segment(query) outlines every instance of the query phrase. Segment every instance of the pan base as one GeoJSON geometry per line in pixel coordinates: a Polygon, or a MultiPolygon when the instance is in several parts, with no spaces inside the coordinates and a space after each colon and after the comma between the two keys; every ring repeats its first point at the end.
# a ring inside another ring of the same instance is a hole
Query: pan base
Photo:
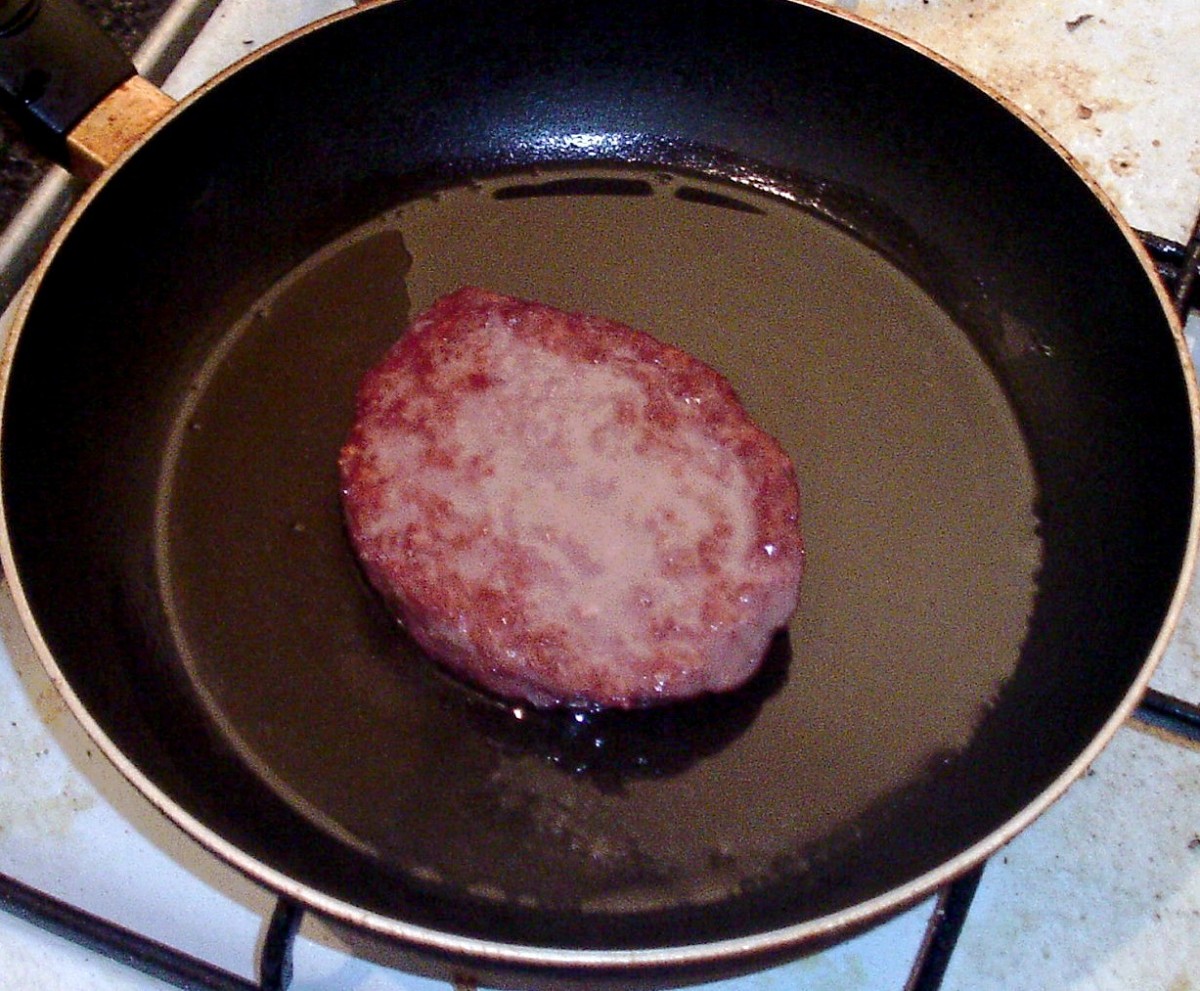
{"type": "Polygon", "coordinates": [[[211,355],[179,417],[160,483],[158,578],[180,660],[206,714],[274,792],[329,834],[404,878],[414,890],[474,903],[621,917],[729,903],[783,883],[818,915],[889,885],[886,877],[833,880],[824,869],[844,849],[924,827],[894,810],[963,751],[1019,660],[1035,596],[1040,555],[1034,470],[1007,395],[967,333],[891,262],[832,224],[781,198],[719,180],[635,169],[593,167],[494,177],[415,198],[322,251],[270,289],[211,355]],[[403,638],[361,580],[340,523],[335,456],[350,424],[354,387],[418,309],[465,283],[611,317],[685,348],[726,375],[755,419],[790,451],[801,481],[808,560],[800,610],[758,680],[730,697],[628,716],[554,717],[498,704],[448,679],[403,638]]]}

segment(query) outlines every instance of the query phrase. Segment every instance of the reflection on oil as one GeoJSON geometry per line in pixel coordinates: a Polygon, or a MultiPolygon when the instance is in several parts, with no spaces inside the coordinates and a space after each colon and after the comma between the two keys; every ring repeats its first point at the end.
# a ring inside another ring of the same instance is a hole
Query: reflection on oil
{"type": "Polygon", "coordinates": [[[675,197],[682,201],[727,209],[737,212],[755,214],[762,214],[763,210],[759,207],[744,200],[724,193],[720,193],[710,189],[703,189],[689,185],[682,185],[673,192],[675,197]]]}
{"type": "Polygon", "coordinates": [[[654,191],[650,183],[644,180],[617,176],[580,176],[531,182],[525,182],[501,185],[492,192],[492,197],[499,201],[525,199],[540,197],[589,196],[651,196],[654,191]]]}
{"type": "Polygon", "coordinates": [[[679,774],[729,745],[750,727],[762,705],[786,684],[791,657],[790,640],[783,630],[773,640],[756,675],[738,690],[663,706],[631,710],[544,710],[511,704],[464,689],[463,710],[468,721],[508,756],[532,756],[567,774],[585,779],[603,792],[622,792],[631,780],[660,778],[679,774]]]}
{"type": "Polygon", "coordinates": [[[850,848],[865,861],[922,822],[925,805],[898,796],[929,793],[930,761],[964,751],[980,728],[981,708],[1010,680],[1027,636],[1041,548],[1036,519],[1037,482],[1016,415],[980,341],[969,337],[951,312],[887,257],[824,216],[746,184],[646,169],[588,167],[486,178],[414,197],[328,251],[249,314],[197,388],[191,429],[181,432],[164,490],[162,561],[172,571],[173,615],[194,682],[247,761],[313,822],[334,824],[407,879],[548,906],[587,903],[602,911],[669,903],[678,895],[706,902],[749,897],[775,884],[828,900],[820,850],[850,848]],[[355,382],[400,332],[408,315],[466,283],[613,317],[686,349],[726,375],[755,419],[784,445],[798,467],[809,556],[802,608],[757,679],[738,693],[659,711],[572,716],[514,711],[471,694],[412,649],[360,579],[342,529],[336,489],[336,454],[350,422],[355,382]]]}

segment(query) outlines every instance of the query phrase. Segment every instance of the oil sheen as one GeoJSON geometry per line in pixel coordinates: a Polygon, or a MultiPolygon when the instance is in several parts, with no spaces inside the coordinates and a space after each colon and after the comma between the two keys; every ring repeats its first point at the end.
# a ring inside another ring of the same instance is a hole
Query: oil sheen
{"type": "Polygon", "coordinates": [[[1018,663],[1038,585],[1037,483],[1016,413],[970,335],[892,263],[836,226],[781,197],[720,180],[629,169],[590,169],[492,177],[415,198],[330,246],[275,285],[230,333],[195,384],[193,410],[168,456],[159,557],[180,657],[215,723],[270,786],[316,822],[431,892],[454,891],[482,901],[618,915],[687,902],[711,905],[814,871],[830,848],[855,842],[862,826],[963,750],[1018,663]],[[793,457],[801,487],[807,563],[799,610],[758,680],[737,696],[647,713],[550,716],[485,699],[445,677],[409,646],[362,582],[342,531],[335,459],[352,417],[355,384],[419,309],[464,283],[614,318],[686,349],[725,374],[752,415],[793,457]]]}

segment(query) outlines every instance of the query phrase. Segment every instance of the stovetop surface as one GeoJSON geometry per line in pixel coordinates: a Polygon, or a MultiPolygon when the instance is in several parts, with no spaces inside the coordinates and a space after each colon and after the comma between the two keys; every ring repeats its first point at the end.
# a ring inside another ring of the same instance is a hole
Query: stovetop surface
{"type": "MultiPolygon", "coordinates": [[[[1063,799],[989,862],[943,986],[948,991],[1118,991],[1186,991],[1200,982],[1200,747],[1131,721],[1063,799]]],[[[1194,110],[1195,81],[1200,77],[1200,6],[1186,0],[860,0],[841,5],[929,47],[971,71],[1039,122],[1078,159],[1133,226],[1179,241],[1187,239],[1200,209],[1200,124],[1194,110]]],[[[0,630],[9,660],[0,657],[0,869],[244,976],[250,977],[272,897],[209,855],[154,812],[95,749],[50,685],[21,633],[11,602],[0,596],[0,630]]],[[[868,933],[814,956],[737,980],[703,986],[710,991],[817,989],[901,990],[933,906],[929,901],[868,933]]],[[[25,991],[65,988],[149,989],[160,983],[0,913],[0,985],[25,991]]],[[[230,60],[295,25],[349,4],[349,0],[224,0],[198,43],[165,87],[178,97],[230,60]]],[[[347,935],[309,919],[298,942],[294,988],[327,991],[387,989],[446,991],[452,986],[361,947],[348,954],[347,935]]],[[[1153,687],[1200,703],[1200,592],[1194,592],[1153,687]]],[[[132,50],[169,5],[161,0],[88,0],[132,50]]],[[[9,137],[1,174],[3,219],[10,218],[46,165],[9,137]]]]}

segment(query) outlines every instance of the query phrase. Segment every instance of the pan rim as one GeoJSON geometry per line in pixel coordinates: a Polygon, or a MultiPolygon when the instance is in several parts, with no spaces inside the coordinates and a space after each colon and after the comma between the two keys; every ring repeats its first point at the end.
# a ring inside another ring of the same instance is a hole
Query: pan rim
{"type": "MultiPolygon", "coordinates": [[[[27,598],[14,558],[6,506],[0,498],[0,560],[23,627],[51,681],[80,725],[126,780],[172,823],[231,866],[271,890],[321,913],[430,952],[455,954],[494,965],[587,971],[618,969],[661,970],[716,963],[729,963],[845,935],[911,906],[989,858],[1049,809],[1095,760],[1138,705],[1174,634],[1195,575],[1200,535],[1200,502],[1194,474],[1187,540],[1174,592],[1159,631],[1135,678],[1119,704],[1085,748],[1040,794],[1001,826],[940,866],[876,897],[819,918],[758,933],[697,944],[635,949],[579,949],[496,942],[422,926],[359,908],[344,899],[329,896],[246,854],[184,809],[134,764],[91,716],[55,661],[27,598]]],[[[923,45],[822,0],[784,0],[796,6],[818,10],[888,38],[941,65],[1000,104],[1062,158],[1106,210],[1146,274],[1167,319],[1185,383],[1191,422],[1193,466],[1200,464],[1200,389],[1181,319],[1137,234],[1093,176],[1034,118],[989,85],[923,45]]],[[[0,409],[6,402],[16,349],[40,285],[78,220],[127,159],[213,89],[246,66],[301,37],[372,8],[352,8],[335,13],[289,33],[235,63],[179,102],[85,191],[56,232],[12,310],[0,364],[0,409]]],[[[376,7],[401,3],[405,0],[387,0],[376,7]]],[[[0,419],[0,449],[5,433],[0,419]]]]}

